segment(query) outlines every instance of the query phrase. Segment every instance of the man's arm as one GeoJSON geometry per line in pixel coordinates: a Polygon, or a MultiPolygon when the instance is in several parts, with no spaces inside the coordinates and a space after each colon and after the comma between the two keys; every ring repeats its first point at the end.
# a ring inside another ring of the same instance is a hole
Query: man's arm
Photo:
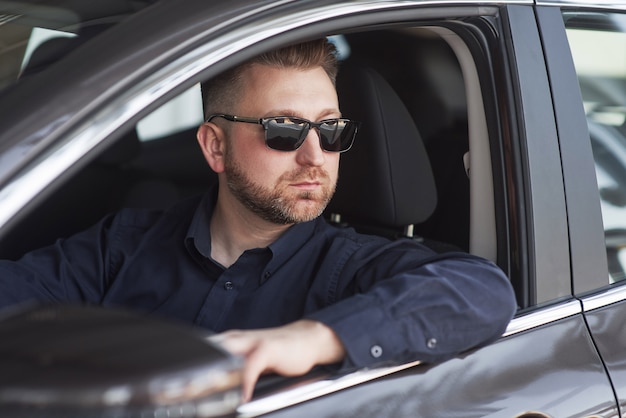
{"type": "Polygon", "coordinates": [[[87,302],[96,303],[100,300],[103,286],[101,278],[106,264],[103,257],[105,237],[108,223],[104,221],[67,239],[61,239],[51,245],[27,253],[19,261],[0,260],[0,308],[26,303],[41,302],[87,302]]]}
{"type": "MultiPolygon", "coordinates": [[[[306,316],[305,320],[297,321],[282,327],[263,330],[227,332],[216,337],[226,349],[245,356],[244,387],[245,400],[249,400],[256,381],[262,372],[272,372],[289,376],[304,374],[316,365],[342,362],[345,368],[356,368],[416,360],[430,362],[441,361],[459,354],[463,351],[494,341],[502,334],[516,309],[514,294],[507,277],[492,263],[476,257],[461,254],[454,256],[445,256],[411,269],[393,267],[394,274],[383,279],[373,280],[371,275],[383,276],[391,271],[368,268],[358,274],[352,285],[358,282],[355,294],[306,316]]],[[[396,264],[403,262],[387,253],[384,257],[396,264]]]]}
{"type": "Polygon", "coordinates": [[[462,253],[436,255],[423,264],[407,269],[409,253],[391,252],[384,255],[384,262],[392,269],[367,267],[358,273],[361,286],[352,296],[343,298],[336,303],[304,317],[319,321],[333,329],[342,342],[346,351],[343,368],[357,368],[417,360],[428,362],[439,362],[455,356],[464,351],[493,342],[501,336],[517,308],[514,292],[508,278],[496,265],[487,260],[462,253]],[[387,277],[375,281],[374,276],[387,277]]]}
{"type": "Polygon", "coordinates": [[[6,307],[22,303],[43,302],[83,302],[97,304],[101,303],[111,281],[123,263],[137,246],[142,234],[158,219],[158,212],[124,210],[114,215],[108,215],[94,225],[67,238],[59,239],[54,244],[27,253],[19,261],[0,260],[0,309],[6,307]]]}
{"type": "Polygon", "coordinates": [[[308,320],[300,320],[280,327],[245,331],[233,330],[211,337],[212,341],[220,344],[231,353],[245,356],[245,364],[243,372],[243,398],[245,402],[251,399],[255,385],[260,375],[264,373],[275,373],[286,376],[297,376],[305,374],[315,366],[341,362],[345,355],[343,345],[333,330],[320,322],[308,320]]]}

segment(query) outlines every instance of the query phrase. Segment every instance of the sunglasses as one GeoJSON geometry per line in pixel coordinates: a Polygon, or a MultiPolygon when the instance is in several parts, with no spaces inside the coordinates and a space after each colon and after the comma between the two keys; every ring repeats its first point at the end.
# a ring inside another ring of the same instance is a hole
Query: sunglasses
{"type": "Polygon", "coordinates": [[[265,141],[267,146],[272,149],[282,151],[295,151],[303,144],[311,128],[317,129],[321,148],[326,151],[333,152],[345,152],[351,148],[358,129],[359,123],[348,119],[340,118],[327,119],[318,122],[314,122],[301,118],[289,116],[279,116],[262,118],[258,119],[224,114],[215,114],[208,117],[206,122],[210,122],[213,118],[220,117],[232,122],[241,122],[262,125],[265,131],[265,141]]]}

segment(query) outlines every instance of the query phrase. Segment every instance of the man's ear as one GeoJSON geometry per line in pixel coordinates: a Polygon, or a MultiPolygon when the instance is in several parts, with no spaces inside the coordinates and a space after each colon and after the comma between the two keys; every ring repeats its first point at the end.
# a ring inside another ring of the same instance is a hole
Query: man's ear
{"type": "Polygon", "coordinates": [[[197,139],[204,156],[211,169],[217,173],[220,173],[224,171],[224,162],[223,162],[225,142],[225,133],[219,126],[211,122],[205,122],[198,128],[197,135],[197,139]]]}

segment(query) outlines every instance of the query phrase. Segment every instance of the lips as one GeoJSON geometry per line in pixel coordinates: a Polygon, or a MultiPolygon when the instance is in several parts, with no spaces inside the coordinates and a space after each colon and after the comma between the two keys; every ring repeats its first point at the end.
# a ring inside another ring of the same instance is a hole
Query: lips
{"type": "Polygon", "coordinates": [[[293,183],[291,185],[298,188],[308,190],[312,190],[316,189],[320,187],[322,183],[318,181],[305,181],[301,182],[293,183]]]}
{"type": "Polygon", "coordinates": [[[329,179],[328,173],[324,170],[320,168],[309,168],[305,169],[298,169],[284,175],[282,180],[290,186],[302,190],[316,190],[328,183],[329,179]]]}

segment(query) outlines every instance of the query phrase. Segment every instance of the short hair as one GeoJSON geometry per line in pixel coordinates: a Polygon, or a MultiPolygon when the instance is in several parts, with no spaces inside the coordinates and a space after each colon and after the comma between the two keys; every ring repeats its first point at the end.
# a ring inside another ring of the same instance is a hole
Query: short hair
{"type": "Polygon", "coordinates": [[[338,71],[337,52],[335,46],[325,38],[314,40],[291,45],[270,51],[257,56],[202,83],[202,97],[204,108],[205,118],[214,113],[222,113],[233,112],[242,92],[243,73],[254,64],[258,64],[281,68],[291,68],[308,69],[318,67],[322,67],[334,85],[338,71]]]}

